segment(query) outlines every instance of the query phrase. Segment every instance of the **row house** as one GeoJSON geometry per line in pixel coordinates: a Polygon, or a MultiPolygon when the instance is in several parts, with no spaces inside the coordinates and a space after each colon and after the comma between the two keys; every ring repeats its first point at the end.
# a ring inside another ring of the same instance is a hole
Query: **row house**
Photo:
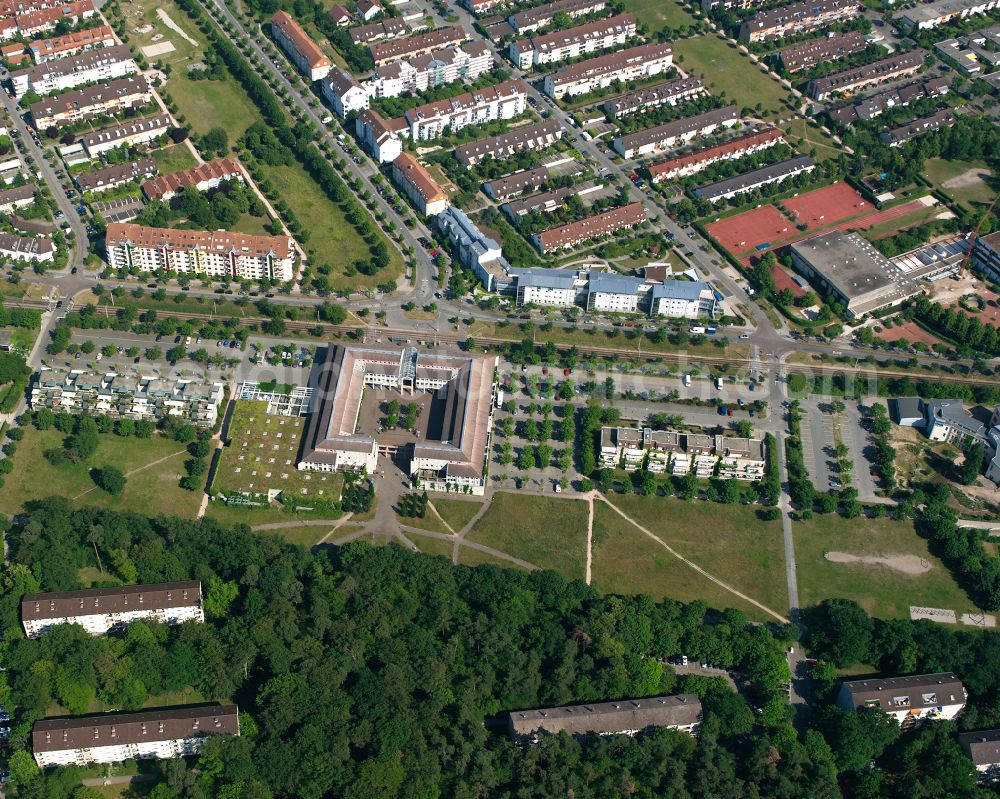
{"type": "Polygon", "coordinates": [[[435,29],[409,37],[371,44],[368,48],[376,66],[433,52],[444,48],[457,46],[470,38],[464,29],[459,26],[451,26],[443,28],[435,29]]]}
{"type": "Polygon", "coordinates": [[[698,173],[716,162],[735,159],[764,150],[784,141],[784,132],[777,128],[769,127],[763,130],[741,135],[723,143],[699,149],[689,153],[651,164],[648,168],[651,183],[655,184],[662,181],[685,177],[698,173]]]}
{"type": "Polygon", "coordinates": [[[535,234],[531,239],[542,254],[573,247],[592,239],[630,229],[643,224],[647,219],[645,210],[641,203],[636,202],[600,213],[574,222],[545,230],[535,234]]]}
{"type": "Polygon", "coordinates": [[[740,119],[737,106],[730,105],[692,116],[679,119],[633,133],[620,135],[613,140],[612,148],[626,159],[632,159],[669,149],[690,141],[696,137],[710,135],[721,127],[728,128],[738,124],[740,119]]]}
{"type": "Polygon", "coordinates": [[[501,201],[522,195],[527,191],[537,191],[549,180],[549,171],[544,165],[531,169],[521,170],[504,177],[484,183],[483,190],[492,200],[501,201]]]}
{"type": "Polygon", "coordinates": [[[878,117],[888,108],[907,106],[914,101],[926,97],[938,97],[947,94],[950,88],[948,78],[940,77],[892,88],[878,93],[849,104],[832,109],[827,112],[831,120],[845,126],[850,126],[860,120],[865,121],[878,117]]]}
{"type": "Polygon", "coordinates": [[[0,212],[11,214],[17,208],[31,205],[34,201],[37,187],[33,185],[24,185],[0,191],[0,212]]]}
{"type": "Polygon", "coordinates": [[[368,90],[360,84],[347,72],[337,69],[333,69],[322,83],[321,88],[322,93],[339,117],[345,118],[352,113],[357,113],[370,108],[370,96],[368,90]]]}
{"type": "Polygon", "coordinates": [[[488,157],[498,160],[505,159],[519,152],[540,150],[550,147],[561,139],[565,133],[562,125],[553,118],[533,125],[520,127],[506,133],[473,141],[456,147],[454,152],[456,159],[465,166],[474,166],[488,157]]]}
{"type": "Polygon", "coordinates": [[[756,481],[762,479],[765,473],[765,450],[763,442],[758,439],[717,435],[715,439],[715,449],[719,459],[718,475],[720,479],[735,479],[743,481],[756,481]]]}
{"type": "Polygon", "coordinates": [[[5,19],[3,29],[0,33],[0,38],[12,38],[17,35],[28,38],[53,29],[60,23],[64,21],[71,25],[76,25],[79,21],[93,17],[96,11],[92,0],[75,0],[53,7],[40,9],[18,14],[12,19],[17,28],[14,34],[10,33],[10,19],[5,19]]]}
{"type": "Polygon", "coordinates": [[[235,705],[210,705],[166,710],[161,709],[131,713],[106,713],[89,717],[43,719],[35,723],[32,732],[32,752],[38,767],[115,763],[137,759],[169,759],[196,755],[208,739],[217,735],[240,736],[238,709],[235,705]]]}
{"type": "Polygon", "coordinates": [[[59,625],[78,625],[91,635],[102,635],[136,621],[144,620],[173,625],[190,621],[205,622],[202,604],[202,586],[198,580],[168,583],[124,586],[50,593],[27,594],[21,600],[21,620],[27,638],[36,638],[50,628],[59,625]]]}
{"type": "Polygon", "coordinates": [[[76,175],[74,179],[81,192],[102,192],[155,175],[158,170],[156,161],[151,158],[146,158],[102,167],[92,172],[76,175]]]}
{"type": "Polygon", "coordinates": [[[851,19],[859,15],[865,7],[857,0],[808,0],[757,13],[743,22],[739,31],[739,41],[756,43],[801,34],[851,19]]]}
{"type": "Polygon", "coordinates": [[[1000,0],[938,0],[934,2],[919,4],[903,12],[896,18],[903,26],[918,30],[927,30],[935,28],[957,19],[964,19],[971,16],[986,14],[1000,6],[1000,0]]]}
{"type": "Polygon", "coordinates": [[[301,72],[311,81],[322,80],[328,75],[333,65],[330,59],[295,20],[286,11],[278,11],[271,19],[271,31],[274,38],[301,72]]]}
{"type": "Polygon", "coordinates": [[[103,128],[83,134],[79,140],[88,154],[92,158],[119,147],[129,147],[156,142],[168,134],[172,126],[171,116],[166,112],[103,128]]]}
{"type": "Polygon", "coordinates": [[[30,42],[28,46],[33,60],[37,64],[56,59],[63,58],[103,47],[112,47],[118,43],[110,26],[104,25],[94,27],[55,37],[30,42]]]}
{"type": "Polygon", "coordinates": [[[868,45],[866,38],[860,31],[849,31],[845,33],[832,35],[811,40],[782,49],[777,55],[783,66],[790,73],[812,68],[822,63],[840,59],[852,54],[865,50],[868,45]]]}
{"type": "Polygon", "coordinates": [[[628,39],[636,35],[637,28],[635,14],[621,14],[606,19],[594,21],[580,26],[527,39],[521,39],[511,42],[507,52],[511,61],[521,69],[526,70],[530,68],[576,58],[602,50],[607,50],[624,45],[628,39]]]}
{"type": "Polygon", "coordinates": [[[143,272],[166,272],[201,275],[207,278],[290,281],[294,274],[294,253],[291,239],[283,236],[264,236],[222,231],[205,231],[156,228],[127,223],[114,223],[107,227],[105,242],[109,265],[114,269],[137,269],[143,272]]]}
{"type": "Polygon", "coordinates": [[[604,10],[606,6],[606,0],[558,0],[554,2],[514,13],[508,19],[509,24],[519,34],[541,29],[550,26],[558,14],[565,14],[572,19],[591,14],[604,10]]]}
{"type": "Polygon", "coordinates": [[[698,478],[708,478],[715,474],[717,465],[720,478],[753,482],[763,478],[766,462],[764,442],[758,439],[733,438],[722,435],[715,436],[640,428],[604,427],[601,431],[599,461],[601,468],[621,468],[631,473],[644,467],[652,473],[678,476],[693,473],[698,478]]]}
{"type": "Polygon", "coordinates": [[[149,200],[168,201],[190,185],[200,192],[210,191],[219,187],[222,183],[234,180],[241,182],[245,180],[242,168],[237,160],[228,158],[218,159],[184,170],[145,181],[140,188],[149,200]]]}
{"type": "Polygon", "coordinates": [[[370,97],[397,97],[403,94],[414,94],[459,81],[473,81],[494,67],[493,51],[483,42],[470,42],[456,47],[439,50],[407,60],[396,61],[377,67],[367,87],[370,97]]]}
{"type": "Polygon", "coordinates": [[[355,127],[356,133],[363,148],[380,164],[393,162],[402,153],[402,141],[398,133],[388,121],[375,111],[370,109],[360,112],[355,121],[355,127]]]}
{"type": "Polygon", "coordinates": [[[879,679],[875,678],[843,681],[837,696],[837,705],[845,711],[855,711],[868,708],[880,710],[899,724],[904,729],[914,726],[925,720],[954,720],[965,707],[968,692],[954,673],[946,672],[879,679]]]}
{"type": "Polygon", "coordinates": [[[835,93],[855,93],[869,86],[905,77],[914,74],[922,68],[929,53],[925,50],[919,48],[909,51],[895,54],[866,65],[850,68],[810,81],[807,87],[807,92],[814,100],[823,101],[835,93]]]}
{"type": "Polygon", "coordinates": [[[135,74],[139,70],[127,45],[116,45],[89,51],[75,56],[48,61],[11,73],[10,79],[13,90],[19,97],[29,91],[42,96],[96,82],[105,82],[135,74]]]}
{"type": "Polygon", "coordinates": [[[471,13],[477,15],[481,15],[487,13],[495,7],[506,4],[506,0],[460,0],[460,4],[471,13]]]}
{"type": "Polygon", "coordinates": [[[454,132],[472,124],[485,124],[497,120],[512,119],[526,112],[527,88],[523,81],[512,80],[463,94],[449,99],[428,103],[406,111],[404,118],[409,136],[417,142],[436,138],[446,132],[454,132]]]}
{"type": "Polygon", "coordinates": [[[53,261],[55,248],[51,240],[47,238],[33,238],[4,233],[0,233],[0,255],[10,260],[38,263],[53,261]]]}
{"type": "Polygon", "coordinates": [[[401,188],[421,214],[425,216],[435,216],[443,212],[449,205],[449,198],[423,165],[413,156],[408,153],[401,153],[392,163],[392,177],[397,186],[401,188]]]}
{"type": "Polygon", "coordinates": [[[351,28],[349,34],[354,45],[365,45],[373,42],[395,38],[408,34],[410,29],[402,18],[390,18],[370,24],[351,28]]]}
{"type": "Polygon", "coordinates": [[[891,147],[898,147],[918,136],[947,127],[951,127],[956,122],[956,118],[950,109],[942,109],[928,115],[911,121],[901,126],[880,133],[880,139],[891,147]]]}
{"type": "Polygon", "coordinates": [[[604,104],[603,108],[606,113],[617,118],[637,113],[641,113],[667,105],[675,106],[707,93],[703,80],[697,77],[690,77],[671,81],[644,89],[637,90],[608,100],[604,104]]]}
{"type": "Polygon", "coordinates": [[[39,130],[54,126],[61,127],[102,115],[113,115],[129,108],[145,106],[152,101],[152,89],[143,76],[125,78],[98,85],[74,90],[58,96],[41,100],[31,105],[29,111],[34,126],[39,130]]]}
{"type": "Polygon", "coordinates": [[[746,193],[766,185],[783,182],[800,174],[811,172],[815,169],[815,164],[809,156],[798,156],[780,162],[749,171],[740,175],[708,184],[695,189],[696,196],[714,203],[746,193]]]}
{"type": "Polygon", "coordinates": [[[623,83],[648,78],[666,72],[672,65],[672,49],[670,43],[651,43],[630,48],[563,67],[543,79],[543,91],[554,99],[577,96],[610,86],[616,82],[623,83]]]}
{"type": "Polygon", "coordinates": [[[558,188],[526,197],[513,199],[503,204],[500,209],[514,222],[520,217],[535,210],[550,213],[564,205],[571,196],[582,196],[604,188],[597,184],[583,184],[558,188]]]}

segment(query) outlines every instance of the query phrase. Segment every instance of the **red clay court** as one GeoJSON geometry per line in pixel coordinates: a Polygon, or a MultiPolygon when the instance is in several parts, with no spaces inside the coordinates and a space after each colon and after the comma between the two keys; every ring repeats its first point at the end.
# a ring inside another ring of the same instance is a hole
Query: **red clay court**
{"type": "Polygon", "coordinates": [[[769,204],[705,225],[706,229],[721,245],[733,254],[744,252],[765,243],[776,243],[787,238],[795,233],[795,225],[783,215],[779,209],[769,204]]]}
{"type": "Polygon", "coordinates": [[[779,292],[787,288],[791,290],[792,294],[796,297],[802,296],[806,293],[805,289],[793,280],[789,273],[776,264],[772,267],[771,274],[775,282],[775,289],[779,292]]]}
{"type": "Polygon", "coordinates": [[[921,342],[929,346],[938,343],[942,343],[940,339],[917,325],[916,323],[908,321],[901,325],[896,325],[891,328],[884,327],[881,333],[875,334],[881,339],[889,342],[893,342],[904,339],[911,344],[921,342]]]}
{"type": "Polygon", "coordinates": [[[781,201],[783,206],[792,214],[792,218],[797,223],[804,223],[809,229],[828,226],[849,218],[875,211],[874,206],[863,198],[858,192],[846,183],[839,182],[781,201]]]}

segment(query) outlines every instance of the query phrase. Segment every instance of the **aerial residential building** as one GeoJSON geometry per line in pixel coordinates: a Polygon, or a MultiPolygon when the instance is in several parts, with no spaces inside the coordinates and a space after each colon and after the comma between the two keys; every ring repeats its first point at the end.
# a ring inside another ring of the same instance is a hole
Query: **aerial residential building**
{"type": "Polygon", "coordinates": [[[171,416],[205,427],[212,427],[218,420],[218,409],[224,395],[223,383],[207,383],[186,379],[169,379],[140,374],[126,374],[113,371],[106,374],[76,370],[54,368],[42,370],[34,376],[30,394],[30,404],[33,409],[45,407],[59,413],[89,413],[136,420],[158,420],[171,416]]]}
{"type": "Polygon", "coordinates": [[[473,141],[456,147],[454,153],[457,160],[465,166],[474,166],[488,156],[498,160],[506,158],[519,152],[544,149],[554,144],[564,136],[564,129],[558,121],[551,119],[532,125],[519,127],[506,133],[473,141]]]}
{"type": "Polygon", "coordinates": [[[905,106],[918,99],[925,97],[943,96],[949,92],[949,82],[945,76],[889,89],[840,107],[832,109],[827,112],[832,120],[842,125],[849,126],[860,120],[869,120],[878,117],[888,108],[905,106]]]}
{"type": "Polygon", "coordinates": [[[784,181],[815,169],[815,164],[809,156],[798,156],[793,158],[752,170],[737,176],[705,185],[694,190],[696,196],[714,203],[752,191],[763,186],[784,181]]]}
{"type": "Polygon", "coordinates": [[[30,238],[0,232],[0,255],[15,261],[40,262],[47,262],[53,260],[55,249],[50,239],[44,238],[30,238]]]}
{"type": "Polygon", "coordinates": [[[167,135],[172,125],[171,117],[166,112],[130,121],[126,123],[89,132],[80,137],[80,142],[90,157],[95,157],[110,150],[124,146],[133,146],[153,142],[167,135]]]}
{"type": "Polygon", "coordinates": [[[570,186],[555,189],[521,198],[512,199],[501,205],[501,209],[513,222],[519,217],[536,210],[549,213],[564,205],[571,196],[578,196],[582,197],[601,188],[598,184],[588,184],[590,185],[570,186]]]}
{"type": "Polygon", "coordinates": [[[353,15],[343,5],[337,4],[333,4],[327,11],[327,15],[337,27],[349,27],[354,20],[353,15]]]}
{"type": "Polygon", "coordinates": [[[603,107],[606,113],[619,118],[636,113],[642,113],[666,105],[674,106],[707,93],[702,79],[695,77],[688,77],[631,92],[606,101],[603,107]]]}
{"type": "Polygon", "coordinates": [[[739,37],[740,41],[761,42],[793,35],[798,35],[850,19],[858,15],[864,7],[858,0],[808,0],[804,2],[794,3],[758,13],[743,22],[740,28],[739,37]]]}
{"type": "Polygon", "coordinates": [[[647,78],[666,72],[673,63],[671,45],[667,43],[651,43],[630,48],[560,68],[556,72],[545,76],[543,83],[545,93],[554,99],[585,94],[600,89],[606,88],[616,82],[624,83],[647,78]]]}
{"type": "Polygon", "coordinates": [[[355,81],[353,77],[346,72],[332,68],[327,79],[322,82],[321,89],[323,94],[340,118],[346,118],[351,112],[359,112],[369,108],[370,98],[368,91],[355,81]]]}
{"type": "Polygon", "coordinates": [[[137,585],[47,593],[27,594],[21,600],[21,620],[27,638],[37,637],[50,627],[63,624],[80,626],[91,635],[102,635],[119,626],[125,626],[135,621],[144,620],[167,624],[180,624],[187,621],[204,622],[201,584],[198,580],[157,584],[137,585]]]}
{"type": "MultiPolygon", "coordinates": [[[[17,34],[23,37],[29,38],[46,31],[54,29],[61,22],[65,21],[72,25],[76,25],[80,20],[90,18],[96,13],[92,0],[74,0],[63,5],[26,12],[17,14],[15,18],[17,34]]],[[[2,38],[11,38],[9,35],[2,38]]]]}
{"type": "Polygon", "coordinates": [[[805,69],[809,69],[819,64],[839,59],[865,49],[868,45],[864,35],[859,31],[850,31],[845,33],[814,39],[782,49],[777,55],[785,69],[792,73],[805,69]]]}
{"type": "Polygon", "coordinates": [[[696,319],[700,317],[714,318],[717,311],[718,300],[715,292],[708,283],[700,281],[686,281],[667,279],[651,285],[649,303],[649,316],[654,317],[663,317],[696,319]]]}
{"type": "Polygon", "coordinates": [[[375,159],[379,164],[393,162],[402,153],[402,141],[398,134],[383,117],[373,110],[368,109],[361,112],[355,120],[355,128],[362,145],[375,159]]]}
{"type": "Polygon", "coordinates": [[[276,40],[300,71],[312,81],[325,79],[333,66],[331,61],[298,23],[286,11],[279,11],[272,16],[271,31],[276,40]]]}
{"type": "Polygon", "coordinates": [[[712,10],[719,9],[727,10],[732,9],[748,9],[768,5],[767,0],[701,0],[701,7],[703,11],[707,13],[712,10]]]}
{"type": "Polygon", "coordinates": [[[25,185],[0,191],[0,212],[11,214],[15,209],[33,204],[35,197],[36,187],[32,185],[25,185]]]}
{"type": "Polygon", "coordinates": [[[992,729],[961,733],[958,737],[958,742],[970,757],[978,773],[980,782],[996,782],[1000,776],[1000,729],[992,729]]]}
{"type": "Polygon", "coordinates": [[[972,249],[972,263],[993,280],[1000,280],[1000,231],[985,235],[977,236],[972,249]]]}
{"type": "Polygon", "coordinates": [[[837,697],[837,704],[844,710],[852,711],[867,708],[880,709],[899,723],[901,727],[909,727],[923,720],[954,720],[966,705],[967,691],[953,672],[941,673],[906,676],[882,679],[863,679],[843,682],[837,697]]]}
{"type": "Polygon", "coordinates": [[[935,50],[968,75],[976,75],[984,72],[991,73],[1000,69],[1000,24],[954,38],[935,43],[935,50]]]}
{"type": "Polygon", "coordinates": [[[570,307],[576,304],[581,288],[585,283],[580,274],[572,270],[531,268],[514,270],[516,278],[516,302],[518,306],[529,305],[545,307],[570,307]]]}
{"type": "Polygon", "coordinates": [[[890,147],[898,147],[914,138],[929,132],[954,125],[957,120],[950,109],[941,109],[929,115],[911,121],[901,126],[880,133],[881,140],[888,143],[890,147]]]}
{"type": "Polygon", "coordinates": [[[107,81],[135,74],[138,70],[127,45],[118,45],[89,51],[78,55],[47,61],[10,74],[11,85],[16,95],[20,96],[29,91],[42,96],[90,83],[107,81]]]}
{"type": "Polygon", "coordinates": [[[158,169],[156,161],[151,158],[146,158],[102,167],[92,172],[75,175],[74,180],[82,193],[106,191],[131,182],[140,180],[156,174],[158,169]]]}
{"type": "Polygon", "coordinates": [[[384,12],[383,6],[375,0],[359,0],[357,7],[358,14],[363,21],[369,22],[384,12]]]}
{"type": "Polygon", "coordinates": [[[209,737],[217,735],[239,736],[240,732],[238,710],[235,705],[215,705],[166,710],[162,709],[130,713],[107,713],[89,717],[43,719],[35,723],[32,732],[32,750],[36,763],[40,768],[71,765],[82,766],[93,763],[115,763],[135,759],[167,759],[196,755],[209,737]]]}
{"type": "Polygon", "coordinates": [[[130,108],[148,105],[152,99],[152,90],[145,78],[141,76],[129,77],[71,91],[33,103],[29,109],[33,124],[39,131],[52,126],[60,127],[107,114],[115,114],[130,108]]]}
{"type": "Polygon", "coordinates": [[[411,58],[461,44],[470,38],[461,26],[450,26],[432,30],[408,37],[370,44],[368,48],[376,66],[394,61],[411,58]]]}
{"type": "Polygon", "coordinates": [[[484,14],[496,6],[505,4],[507,0],[460,0],[460,4],[473,14],[484,14]]]}
{"type": "Polygon", "coordinates": [[[989,429],[996,421],[995,417],[991,420],[980,418],[969,411],[961,400],[935,399],[924,403],[926,418],[924,426],[927,436],[931,441],[940,442],[957,443],[973,442],[986,443],[989,429]]]}
{"type": "Polygon", "coordinates": [[[451,48],[447,48],[406,60],[398,60],[377,67],[368,86],[369,93],[376,97],[396,97],[406,93],[417,93],[452,83],[459,80],[473,81],[494,67],[494,58],[491,50],[484,42],[470,42],[451,48]]]}
{"type": "Polygon", "coordinates": [[[918,4],[902,13],[896,18],[903,26],[921,30],[932,29],[956,19],[964,19],[970,16],[984,14],[1000,6],[1000,0],[937,0],[934,2],[918,4]]]}
{"type": "Polygon", "coordinates": [[[241,166],[234,158],[217,159],[182,171],[158,177],[144,182],[141,187],[144,194],[151,200],[167,201],[183,191],[185,187],[192,186],[200,192],[209,191],[218,187],[223,183],[231,180],[244,181],[244,176],[241,166]]]}
{"type": "Polygon", "coordinates": [[[513,14],[508,18],[509,23],[517,33],[521,34],[547,27],[553,22],[557,14],[565,14],[573,19],[603,10],[606,6],[605,0],[558,0],[555,2],[531,8],[513,14]]]}
{"type": "Polygon", "coordinates": [[[368,44],[372,42],[399,37],[409,33],[410,29],[402,18],[390,18],[384,20],[350,29],[349,34],[354,44],[359,45],[368,44]]]}
{"type": "Polygon", "coordinates": [[[635,15],[629,13],[587,23],[580,26],[527,39],[517,39],[509,45],[508,54],[512,62],[520,68],[524,69],[574,58],[602,50],[606,50],[623,45],[630,38],[636,35],[637,28],[635,15]]]}
{"type": "Polygon", "coordinates": [[[422,105],[406,111],[404,118],[411,138],[417,142],[435,138],[447,131],[453,132],[472,124],[483,124],[497,120],[514,118],[524,113],[526,106],[527,88],[521,80],[511,80],[451,98],[422,105]]]}
{"type": "Polygon", "coordinates": [[[617,734],[635,736],[657,728],[666,728],[696,735],[702,721],[702,705],[696,693],[671,696],[659,696],[510,712],[508,716],[508,732],[513,741],[524,744],[536,743],[545,736],[563,733],[576,737],[617,734]]]}
{"type": "Polygon", "coordinates": [[[394,182],[404,191],[411,201],[424,216],[434,216],[444,211],[449,205],[448,195],[437,183],[423,165],[414,157],[408,153],[401,153],[392,163],[392,174],[394,182]]]}
{"type": "Polygon", "coordinates": [[[62,58],[102,47],[110,47],[117,44],[114,34],[110,26],[100,25],[95,27],[51,38],[32,41],[28,46],[33,59],[36,64],[55,59],[62,58]]]}
{"type": "Polygon", "coordinates": [[[636,202],[591,216],[578,221],[548,229],[534,235],[531,240],[542,253],[548,253],[562,249],[570,248],[592,239],[635,227],[645,222],[647,218],[642,204],[636,202]]]}
{"type": "Polygon", "coordinates": [[[477,276],[488,291],[496,291],[497,279],[505,275],[510,265],[503,257],[501,246],[497,241],[485,235],[462,210],[451,206],[436,218],[437,226],[447,237],[460,262],[477,276]]]}
{"type": "Polygon", "coordinates": [[[739,111],[736,105],[729,105],[689,117],[682,118],[630,134],[619,135],[612,142],[612,148],[626,159],[637,158],[675,147],[682,143],[688,142],[697,137],[710,135],[721,127],[731,127],[740,121],[739,111]]]}
{"type": "Polygon", "coordinates": [[[125,223],[114,223],[107,227],[105,241],[109,265],[114,269],[136,268],[145,272],[163,271],[201,275],[210,278],[225,278],[287,281],[293,278],[294,255],[291,238],[279,236],[263,236],[221,231],[204,231],[157,228],[125,223]]]}
{"type": "Polygon", "coordinates": [[[915,74],[924,64],[928,51],[919,48],[909,51],[895,54],[870,64],[850,68],[810,81],[807,88],[807,93],[816,100],[824,100],[835,93],[854,93],[869,86],[915,74]]]}
{"type": "Polygon", "coordinates": [[[715,450],[719,457],[718,474],[719,479],[733,479],[752,482],[762,479],[765,473],[765,448],[763,442],[758,439],[715,435],[715,450]]]}
{"type": "Polygon", "coordinates": [[[631,473],[644,467],[654,473],[669,472],[676,477],[692,473],[699,477],[711,477],[717,470],[721,479],[735,479],[753,483],[763,478],[766,465],[766,449],[762,440],[667,431],[658,431],[648,428],[603,427],[601,431],[599,460],[601,468],[621,468],[631,473]]]}
{"type": "Polygon", "coordinates": [[[641,289],[647,288],[643,279],[635,277],[603,272],[591,272],[588,280],[586,306],[588,311],[620,313],[635,313],[638,309],[641,289]]]}
{"type": "Polygon", "coordinates": [[[521,170],[505,177],[483,183],[484,192],[492,199],[498,201],[505,200],[522,195],[527,191],[536,191],[542,187],[550,177],[547,167],[542,166],[531,169],[521,170]]]}
{"type": "Polygon", "coordinates": [[[689,153],[651,164],[648,168],[651,183],[657,183],[663,180],[673,179],[696,174],[716,162],[733,159],[764,150],[784,141],[784,133],[780,129],[768,127],[763,130],[742,135],[723,143],[696,150],[689,153]]]}
{"type": "Polygon", "coordinates": [[[319,404],[308,417],[303,437],[303,454],[297,468],[304,471],[376,471],[379,446],[375,430],[358,430],[358,420],[366,387],[394,391],[407,398],[418,392],[433,392],[443,404],[441,418],[445,419],[440,431],[404,448],[398,455],[409,457],[408,473],[424,490],[454,491],[483,495],[486,479],[485,468],[490,442],[496,391],[495,372],[498,360],[495,356],[447,355],[425,352],[412,348],[371,347],[339,345],[326,347],[316,394],[319,404]]]}

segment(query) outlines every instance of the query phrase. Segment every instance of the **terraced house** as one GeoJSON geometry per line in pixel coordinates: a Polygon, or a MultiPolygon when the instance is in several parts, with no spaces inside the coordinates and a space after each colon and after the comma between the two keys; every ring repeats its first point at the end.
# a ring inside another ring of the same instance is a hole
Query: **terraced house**
{"type": "Polygon", "coordinates": [[[117,114],[126,109],[149,104],[152,99],[152,90],[144,77],[136,76],[117,80],[68,92],[55,97],[43,99],[31,105],[29,111],[34,126],[40,131],[53,126],[62,127],[99,116],[117,114]]]}
{"type": "Polygon", "coordinates": [[[606,19],[594,21],[580,26],[527,39],[516,40],[508,46],[508,56],[521,70],[579,57],[602,50],[607,50],[625,44],[628,39],[636,35],[636,17],[632,14],[621,14],[606,19]]]}
{"type": "Polygon", "coordinates": [[[492,51],[484,42],[470,42],[455,47],[435,51],[429,54],[416,56],[408,60],[399,60],[377,67],[367,88],[370,95],[376,97],[396,97],[406,93],[415,93],[453,83],[460,80],[473,81],[493,68],[494,62],[492,51]]]}
{"type": "Polygon", "coordinates": [[[453,132],[472,124],[483,124],[498,120],[514,118],[524,113],[526,106],[527,88],[521,80],[512,80],[466,93],[449,99],[428,103],[406,111],[404,116],[405,124],[403,128],[413,140],[419,141],[437,138],[447,131],[453,132]]]}
{"type": "Polygon", "coordinates": [[[512,14],[507,20],[517,33],[521,34],[546,27],[552,23],[557,14],[565,14],[574,19],[603,10],[606,6],[605,0],[557,0],[557,2],[541,5],[512,14]]]}
{"type": "Polygon", "coordinates": [[[860,14],[864,7],[858,0],[807,0],[803,2],[794,3],[758,13],[743,22],[740,28],[739,37],[740,41],[761,42],[804,33],[850,19],[860,14]]]}
{"type": "Polygon", "coordinates": [[[374,61],[377,66],[395,61],[406,59],[433,52],[444,48],[457,46],[470,38],[461,26],[449,26],[408,37],[382,42],[378,42],[369,46],[369,51],[374,61]]]}
{"type": "Polygon", "coordinates": [[[62,58],[102,47],[111,47],[117,43],[111,27],[103,24],[95,27],[63,35],[31,42],[28,46],[32,57],[36,64],[55,59],[62,58]]]}
{"type": "Polygon", "coordinates": [[[92,83],[112,80],[135,74],[138,70],[127,45],[118,45],[93,50],[77,55],[47,61],[10,74],[11,85],[16,95],[20,96],[29,91],[42,96],[92,83]]]}
{"type": "Polygon", "coordinates": [[[144,182],[141,187],[144,194],[151,200],[167,201],[190,185],[201,192],[217,189],[221,184],[233,180],[244,182],[243,169],[233,157],[213,160],[195,167],[155,178],[144,182]]]}
{"type": "Polygon", "coordinates": [[[534,125],[518,127],[504,134],[476,140],[456,147],[454,153],[459,163],[468,166],[474,166],[486,158],[503,159],[520,152],[547,148],[561,139],[565,132],[560,122],[550,119],[534,125]]]}
{"type": "Polygon", "coordinates": [[[577,96],[610,86],[616,82],[625,83],[650,77],[666,72],[673,63],[671,45],[667,43],[653,43],[630,48],[560,68],[556,72],[545,76],[543,83],[545,93],[554,99],[577,96]]]}
{"type": "Polygon", "coordinates": [[[589,240],[636,227],[646,221],[646,213],[641,203],[630,204],[582,219],[578,221],[548,229],[534,235],[531,240],[542,253],[548,253],[562,249],[571,248],[589,240]]]}
{"type": "Polygon", "coordinates": [[[328,75],[333,65],[331,61],[298,23],[286,11],[279,11],[272,17],[271,30],[276,40],[300,71],[312,81],[321,80],[328,75]]]}

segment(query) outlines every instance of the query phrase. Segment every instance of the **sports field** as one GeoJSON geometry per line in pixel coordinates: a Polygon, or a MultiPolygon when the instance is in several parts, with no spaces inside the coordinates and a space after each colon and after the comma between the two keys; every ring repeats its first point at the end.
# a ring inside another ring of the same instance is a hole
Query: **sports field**
{"type": "Polygon", "coordinates": [[[997,197],[997,179],[984,161],[966,161],[931,158],[925,161],[925,176],[933,183],[937,185],[959,202],[969,206],[988,203],[997,197]]]}
{"type": "Polygon", "coordinates": [[[863,198],[856,190],[846,183],[839,182],[813,190],[782,201],[782,205],[790,212],[793,220],[797,223],[806,224],[810,229],[828,226],[849,218],[874,211],[874,206],[863,198]]]}
{"type": "Polygon", "coordinates": [[[706,229],[721,245],[734,254],[741,253],[766,243],[774,243],[784,240],[795,233],[795,225],[776,206],[766,205],[705,225],[706,229]]]}

